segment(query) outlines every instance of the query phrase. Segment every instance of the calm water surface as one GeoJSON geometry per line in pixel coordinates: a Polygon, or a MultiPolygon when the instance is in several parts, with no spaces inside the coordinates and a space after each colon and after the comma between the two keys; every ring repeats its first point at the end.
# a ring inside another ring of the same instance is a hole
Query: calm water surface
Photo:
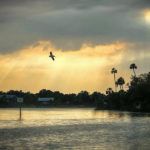
{"type": "Polygon", "coordinates": [[[51,108],[47,109],[39,109],[23,109],[22,116],[22,121],[18,121],[19,115],[19,109],[0,109],[0,150],[34,150],[61,149],[88,150],[96,149],[99,150],[150,150],[150,114],[138,114],[125,112],[109,111],[95,111],[92,109],[74,109],[76,108],[68,109],[55,109],[51,108]]]}

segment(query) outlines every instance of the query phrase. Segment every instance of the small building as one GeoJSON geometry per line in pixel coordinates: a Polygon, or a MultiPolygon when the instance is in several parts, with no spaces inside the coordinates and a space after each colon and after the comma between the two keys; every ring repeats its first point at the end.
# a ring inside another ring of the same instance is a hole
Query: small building
{"type": "Polygon", "coordinates": [[[41,98],[39,96],[38,101],[40,103],[46,105],[51,103],[54,102],[54,98],[53,97],[41,98]]]}

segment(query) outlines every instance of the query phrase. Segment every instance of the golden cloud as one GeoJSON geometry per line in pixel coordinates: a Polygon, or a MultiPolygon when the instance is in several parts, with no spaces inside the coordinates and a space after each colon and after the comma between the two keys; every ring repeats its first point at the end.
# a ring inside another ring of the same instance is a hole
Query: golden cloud
{"type": "Polygon", "coordinates": [[[111,67],[121,62],[123,55],[125,48],[126,50],[127,44],[125,43],[118,42],[107,45],[98,45],[94,46],[85,44],[78,50],[74,50],[64,51],[56,49],[50,42],[46,41],[40,41],[30,46],[10,54],[0,55],[0,65],[1,63],[0,70],[1,70],[0,81],[1,82],[0,87],[3,90],[15,89],[36,92],[41,89],[45,88],[53,90],[58,90],[67,93],[74,92],[78,92],[82,90],[95,91],[99,90],[104,91],[108,86],[104,81],[110,82],[108,83],[112,85],[113,83],[110,73],[111,67]],[[56,61],[52,61],[49,57],[49,51],[53,51],[54,55],[56,55],[56,61]]]}

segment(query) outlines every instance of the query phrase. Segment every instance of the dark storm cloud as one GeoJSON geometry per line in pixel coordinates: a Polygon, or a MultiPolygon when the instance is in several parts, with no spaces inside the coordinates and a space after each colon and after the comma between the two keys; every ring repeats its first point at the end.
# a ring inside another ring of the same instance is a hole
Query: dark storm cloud
{"type": "Polygon", "coordinates": [[[149,43],[150,35],[150,28],[145,24],[140,15],[141,11],[150,7],[150,0],[1,0],[0,3],[0,52],[6,52],[18,49],[27,45],[35,42],[39,40],[50,40],[58,47],[65,49],[72,48],[70,49],[75,49],[79,47],[84,43],[90,42],[94,44],[109,43],[117,41],[124,41],[136,43],[142,43],[144,46],[144,43],[149,43]]]}

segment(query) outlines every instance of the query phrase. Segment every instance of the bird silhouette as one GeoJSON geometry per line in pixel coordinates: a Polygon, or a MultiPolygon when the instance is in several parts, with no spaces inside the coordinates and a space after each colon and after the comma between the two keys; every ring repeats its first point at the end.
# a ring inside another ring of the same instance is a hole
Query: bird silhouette
{"type": "Polygon", "coordinates": [[[55,57],[51,51],[49,57],[52,58],[53,62],[55,59],[55,57]]]}

